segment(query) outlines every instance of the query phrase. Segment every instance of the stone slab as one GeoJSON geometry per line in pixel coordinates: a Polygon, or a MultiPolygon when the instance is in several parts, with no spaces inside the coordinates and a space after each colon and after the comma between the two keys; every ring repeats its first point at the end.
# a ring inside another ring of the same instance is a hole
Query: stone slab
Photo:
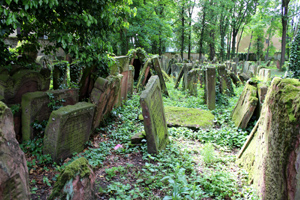
{"type": "Polygon", "coordinates": [[[179,126],[197,129],[201,128],[204,129],[211,127],[212,127],[214,118],[214,115],[209,111],[195,108],[175,107],[167,107],[166,105],[165,109],[165,113],[167,121],[167,125],[173,127],[171,126],[179,127],[179,126]]]}
{"type": "Polygon", "coordinates": [[[80,152],[84,149],[84,145],[89,139],[90,135],[92,131],[92,125],[95,107],[94,104],[83,102],[81,102],[76,104],[63,107],[57,110],[52,112],[45,130],[43,154],[50,154],[53,160],[56,161],[63,160],[70,156],[76,152],[80,152]]]}
{"type": "Polygon", "coordinates": [[[162,98],[160,85],[158,76],[152,76],[149,80],[144,91],[143,90],[140,98],[140,102],[144,119],[144,126],[146,134],[147,141],[148,153],[156,154],[161,150],[165,148],[169,141],[168,137],[168,133],[165,114],[164,109],[162,98]]]}

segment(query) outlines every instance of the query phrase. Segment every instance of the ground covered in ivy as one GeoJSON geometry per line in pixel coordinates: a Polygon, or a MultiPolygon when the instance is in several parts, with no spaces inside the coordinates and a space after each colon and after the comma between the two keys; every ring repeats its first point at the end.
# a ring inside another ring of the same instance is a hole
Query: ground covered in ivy
{"type": "MultiPolygon", "coordinates": [[[[143,123],[138,117],[141,113],[138,95],[134,95],[121,107],[113,110],[112,115],[101,128],[98,128],[88,142],[84,151],[76,154],[72,157],[58,163],[53,163],[50,156],[42,155],[42,135],[43,131],[41,127],[41,136],[32,141],[22,144],[21,148],[25,151],[30,175],[31,199],[45,199],[49,196],[60,171],[67,165],[75,159],[82,156],[86,157],[96,173],[96,183],[97,199],[228,199],[258,199],[255,192],[249,184],[247,173],[235,164],[236,155],[246,139],[251,129],[241,130],[236,128],[230,118],[230,114],[236,103],[243,88],[235,88],[236,96],[228,97],[217,94],[217,109],[212,112],[215,116],[212,128],[195,130],[182,127],[173,127],[168,129],[169,133],[170,143],[165,150],[156,155],[147,154],[147,146],[145,140],[142,145],[134,146],[130,144],[130,136],[143,131],[143,123]]],[[[182,91],[173,89],[174,83],[166,83],[171,97],[164,97],[164,106],[172,106],[207,109],[203,102],[203,89],[198,90],[198,97],[193,97],[182,91]]]]}

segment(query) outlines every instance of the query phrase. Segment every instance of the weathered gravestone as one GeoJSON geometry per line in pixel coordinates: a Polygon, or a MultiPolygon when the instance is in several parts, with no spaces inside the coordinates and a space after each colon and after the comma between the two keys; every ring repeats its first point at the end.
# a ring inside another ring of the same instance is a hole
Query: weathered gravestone
{"type": "Polygon", "coordinates": [[[187,88],[190,94],[194,96],[197,96],[197,88],[199,77],[201,72],[200,69],[193,69],[188,72],[187,79],[187,88]]]}
{"type": "Polygon", "coordinates": [[[264,81],[266,82],[267,81],[271,78],[271,70],[269,69],[263,69],[265,68],[259,70],[259,78],[264,81]]]}
{"type": "Polygon", "coordinates": [[[94,200],[96,196],[95,184],[96,178],[95,174],[92,168],[89,164],[86,158],[82,157],[75,160],[66,167],[61,173],[58,178],[57,182],[55,184],[52,192],[48,199],[49,200],[59,199],[80,200],[94,200]]]}
{"type": "Polygon", "coordinates": [[[168,137],[168,133],[165,114],[164,109],[161,92],[159,80],[158,76],[152,76],[149,80],[144,91],[142,93],[140,99],[140,103],[142,107],[142,111],[144,120],[144,126],[146,134],[147,142],[148,153],[157,154],[161,150],[165,148],[169,141],[168,137]]]}
{"type": "Polygon", "coordinates": [[[59,106],[73,105],[77,103],[79,99],[79,89],[66,89],[64,90],[56,90],[45,92],[33,92],[27,93],[23,95],[21,104],[22,110],[22,140],[24,141],[35,138],[33,137],[37,135],[37,133],[31,125],[36,121],[40,123],[44,120],[48,120],[54,106],[61,107],[59,106]]]}
{"type": "Polygon", "coordinates": [[[271,200],[276,199],[283,199],[296,200],[300,199],[300,173],[299,169],[300,163],[300,130],[299,126],[300,118],[299,106],[300,98],[300,84],[299,80],[293,79],[282,79],[275,77],[268,90],[262,110],[261,115],[256,125],[253,129],[244,145],[239,153],[237,162],[247,170],[250,179],[258,193],[261,199],[271,200]]]}
{"type": "Polygon", "coordinates": [[[238,76],[241,81],[243,84],[251,78],[245,73],[238,73],[238,76]]]}
{"type": "Polygon", "coordinates": [[[92,103],[96,106],[95,110],[95,114],[93,124],[93,129],[97,128],[100,124],[103,119],[109,114],[119,100],[118,97],[120,89],[120,83],[121,79],[116,76],[110,76],[105,79],[100,77],[96,80],[96,81],[90,97],[92,103]]]}
{"type": "Polygon", "coordinates": [[[206,82],[205,87],[206,85],[205,91],[206,89],[206,103],[209,110],[213,110],[215,109],[216,93],[215,89],[216,85],[216,68],[213,66],[208,66],[206,69],[206,73],[205,78],[206,82]]]}
{"type": "Polygon", "coordinates": [[[71,105],[64,107],[52,112],[45,130],[43,154],[50,154],[54,161],[58,161],[61,159],[65,159],[71,155],[76,152],[80,152],[84,149],[84,145],[89,139],[91,132],[95,106],[94,104],[83,102],[81,102],[74,105],[71,105]]]}
{"type": "Polygon", "coordinates": [[[20,104],[21,102],[22,95],[28,92],[43,91],[45,91],[49,89],[50,81],[50,73],[46,72],[50,70],[46,69],[42,69],[44,73],[31,70],[26,70],[22,69],[14,73],[11,77],[8,73],[4,73],[0,75],[0,84],[3,89],[4,87],[4,102],[7,104],[20,104]]]}
{"type": "Polygon", "coordinates": [[[248,81],[244,88],[244,89],[233,111],[231,116],[236,126],[237,127],[242,128],[242,129],[247,127],[248,123],[252,116],[254,112],[258,102],[257,93],[257,86],[255,85],[251,85],[248,81]]]}
{"type": "Polygon", "coordinates": [[[185,90],[186,90],[188,85],[188,75],[189,71],[193,69],[193,65],[191,63],[187,63],[185,64],[184,65],[183,70],[183,74],[182,89],[185,90]]]}
{"type": "Polygon", "coordinates": [[[183,65],[182,63],[174,63],[176,64],[172,64],[171,67],[171,75],[173,78],[174,83],[178,77],[180,72],[183,65]]]}
{"type": "Polygon", "coordinates": [[[71,82],[75,83],[79,83],[80,81],[82,71],[84,67],[83,63],[79,61],[75,61],[77,62],[72,62],[70,65],[70,78],[71,82]]]}
{"type": "Polygon", "coordinates": [[[26,159],[24,154],[20,148],[15,136],[13,121],[13,116],[11,111],[4,103],[0,101],[0,199],[7,200],[21,199],[28,200],[30,199],[30,194],[29,185],[27,164],[26,159]]]}

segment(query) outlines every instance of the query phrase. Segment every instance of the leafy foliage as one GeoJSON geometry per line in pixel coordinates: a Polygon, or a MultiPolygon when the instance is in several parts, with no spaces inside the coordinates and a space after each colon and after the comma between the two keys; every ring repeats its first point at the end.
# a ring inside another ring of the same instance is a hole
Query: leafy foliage
{"type": "Polygon", "coordinates": [[[289,73],[292,78],[300,78],[300,28],[298,28],[298,31],[293,41],[291,49],[290,58],[288,68],[289,73]]]}

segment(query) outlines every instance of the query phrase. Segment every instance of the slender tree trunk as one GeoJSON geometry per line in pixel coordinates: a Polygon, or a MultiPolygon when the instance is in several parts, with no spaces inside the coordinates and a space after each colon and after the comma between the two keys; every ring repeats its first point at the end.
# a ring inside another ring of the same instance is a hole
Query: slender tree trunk
{"type": "Polygon", "coordinates": [[[191,31],[192,33],[191,27],[192,29],[191,24],[191,20],[189,23],[189,29],[188,44],[188,60],[192,59],[191,58],[191,54],[190,56],[191,52],[191,31]]]}
{"type": "MultiPolygon", "coordinates": [[[[215,42],[211,42],[209,43],[210,51],[210,55],[209,56],[210,60],[213,60],[215,56],[215,42]]],[[[215,36],[214,31],[210,31],[210,36],[212,40],[210,41],[214,41],[215,40],[215,36]]]]}
{"type": "Polygon", "coordinates": [[[227,54],[226,58],[229,59],[230,59],[230,55],[231,45],[230,46],[231,42],[231,35],[229,31],[228,37],[228,41],[227,46],[228,44],[227,49],[227,54]]]}
{"type": "Polygon", "coordinates": [[[184,6],[182,6],[182,13],[180,14],[182,14],[181,18],[182,16],[181,20],[182,24],[181,23],[182,27],[181,40],[181,57],[183,60],[184,45],[184,27],[185,23],[184,14],[184,6]]]}
{"type": "Polygon", "coordinates": [[[253,32],[252,30],[251,35],[250,42],[248,47],[247,58],[246,56],[246,60],[247,62],[249,58],[249,54],[251,46],[253,36],[253,32]]]}
{"type": "Polygon", "coordinates": [[[199,61],[202,62],[201,58],[202,56],[203,51],[203,47],[204,31],[205,25],[206,9],[206,4],[204,3],[203,9],[203,13],[201,25],[202,25],[201,28],[200,40],[199,47],[199,61]]]}
{"type": "Polygon", "coordinates": [[[284,64],[285,60],[286,43],[287,28],[287,24],[288,18],[287,19],[288,13],[288,5],[290,1],[291,0],[282,0],[282,19],[281,17],[282,23],[282,36],[281,49],[281,53],[280,70],[284,64]]]}
{"type": "Polygon", "coordinates": [[[231,45],[232,50],[231,55],[231,59],[233,59],[235,55],[235,50],[236,46],[235,48],[236,43],[236,39],[238,31],[238,30],[233,28],[232,35],[232,47],[231,45]]]}

